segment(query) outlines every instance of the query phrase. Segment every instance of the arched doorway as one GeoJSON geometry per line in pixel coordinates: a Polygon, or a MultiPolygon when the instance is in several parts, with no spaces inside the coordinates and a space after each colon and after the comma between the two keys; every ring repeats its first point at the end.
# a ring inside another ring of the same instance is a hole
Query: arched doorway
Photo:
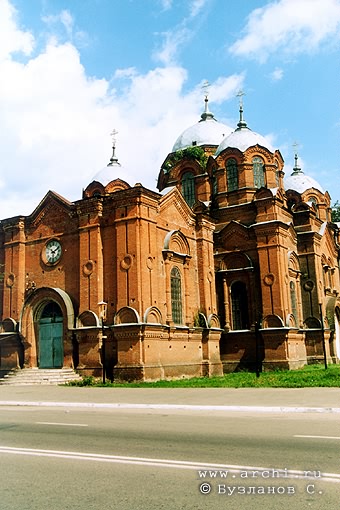
{"type": "Polygon", "coordinates": [[[57,303],[53,301],[51,301],[45,305],[41,313],[39,321],[39,340],[38,363],[39,368],[61,368],[63,365],[64,352],[63,351],[63,315],[61,309],[57,303]]]}

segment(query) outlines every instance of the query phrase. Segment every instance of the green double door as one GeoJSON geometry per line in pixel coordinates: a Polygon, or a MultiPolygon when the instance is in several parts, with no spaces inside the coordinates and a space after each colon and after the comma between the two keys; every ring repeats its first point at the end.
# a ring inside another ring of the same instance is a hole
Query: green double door
{"type": "Polygon", "coordinates": [[[38,358],[39,364],[39,368],[61,368],[63,364],[63,319],[60,308],[56,308],[55,303],[54,306],[48,305],[45,308],[39,322],[39,354],[38,358]]]}

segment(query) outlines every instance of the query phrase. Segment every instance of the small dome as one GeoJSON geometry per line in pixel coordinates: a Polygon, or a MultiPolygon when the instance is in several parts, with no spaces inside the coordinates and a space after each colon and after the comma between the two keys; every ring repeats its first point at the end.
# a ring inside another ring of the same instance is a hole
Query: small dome
{"type": "Polygon", "coordinates": [[[301,194],[307,190],[313,188],[319,190],[322,194],[324,191],[320,184],[313,178],[307,175],[299,168],[295,167],[291,175],[284,178],[284,185],[286,190],[290,189],[296,191],[301,194]]]}
{"type": "Polygon", "coordinates": [[[177,139],[172,149],[173,152],[192,146],[196,146],[209,145],[218,146],[225,136],[230,132],[230,128],[224,124],[219,122],[215,119],[213,114],[208,111],[208,100],[206,96],[205,101],[205,110],[201,116],[201,120],[194,125],[186,129],[177,139]]]}
{"type": "Polygon", "coordinates": [[[272,153],[275,151],[271,144],[261,135],[251,130],[247,127],[239,129],[238,127],[235,131],[225,138],[219,146],[214,156],[218,156],[221,152],[227,148],[234,148],[238,149],[242,152],[246,151],[250,147],[257,145],[267,148],[272,153]]]}
{"type": "MultiPolygon", "coordinates": [[[[112,155],[109,162],[107,166],[103,168],[94,175],[92,182],[96,181],[100,183],[105,187],[111,182],[119,178],[125,181],[131,181],[131,182],[135,179],[129,175],[124,167],[119,163],[118,159],[115,154],[116,147],[115,146],[115,137],[113,140],[112,152],[113,150],[112,155]]],[[[114,135],[118,132],[114,131],[113,134],[114,135]]]]}
{"type": "Polygon", "coordinates": [[[116,179],[122,177],[122,173],[125,173],[122,168],[120,164],[121,163],[116,162],[118,163],[114,165],[108,165],[100,170],[101,171],[97,172],[93,178],[93,181],[96,181],[101,183],[104,187],[111,182],[116,179]]]}
{"type": "Polygon", "coordinates": [[[222,151],[228,148],[235,148],[241,151],[241,152],[245,152],[248,148],[257,145],[259,145],[267,149],[274,154],[275,150],[272,146],[268,140],[261,135],[253,131],[249,128],[243,118],[243,107],[241,103],[239,111],[240,115],[240,119],[237,125],[238,127],[232,133],[225,137],[219,146],[215,154],[215,157],[219,155],[222,151]]]}

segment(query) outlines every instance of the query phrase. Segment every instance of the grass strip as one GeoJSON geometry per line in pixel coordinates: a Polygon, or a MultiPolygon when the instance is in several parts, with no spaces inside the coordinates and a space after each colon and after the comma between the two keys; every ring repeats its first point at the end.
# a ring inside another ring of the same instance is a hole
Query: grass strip
{"type": "Polygon", "coordinates": [[[230,388],[294,388],[317,387],[340,387],[340,365],[331,365],[326,369],[321,365],[310,365],[298,370],[280,370],[267,372],[263,372],[257,377],[255,373],[243,371],[226,374],[221,377],[184,378],[176,380],[163,380],[151,382],[107,382],[104,386],[101,381],[92,377],[84,377],[82,381],[67,383],[71,386],[117,387],[146,388],[197,388],[219,387],[230,388]]]}

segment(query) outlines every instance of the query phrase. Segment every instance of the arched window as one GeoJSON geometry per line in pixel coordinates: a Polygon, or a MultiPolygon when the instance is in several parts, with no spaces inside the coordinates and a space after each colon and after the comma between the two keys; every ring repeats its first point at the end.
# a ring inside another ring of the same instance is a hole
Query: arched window
{"type": "Polygon", "coordinates": [[[260,188],[265,186],[264,165],[262,159],[258,157],[254,157],[252,163],[253,163],[253,167],[254,187],[256,188],[260,188]]]}
{"type": "Polygon", "coordinates": [[[196,200],[195,193],[195,186],[194,175],[190,172],[186,172],[183,174],[182,181],[182,193],[187,204],[191,207],[193,206],[196,200]]]}
{"type": "Polygon", "coordinates": [[[247,291],[245,283],[239,281],[232,284],[231,289],[232,320],[232,329],[235,330],[249,329],[248,310],[248,306],[247,291]]]}
{"type": "Polygon", "coordinates": [[[328,267],[327,265],[323,265],[323,282],[325,289],[327,286],[327,277],[328,267]]]}
{"type": "Polygon", "coordinates": [[[326,290],[330,290],[332,287],[332,277],[331,262],[329,259],[328,262],[324,256],[322,260],[323,274],[323,280],[324,286],[326,290]]]}
{"type": "Polygon", "coordinates": [[[238,189],[238,174],[237,161],[233,158],[231,158],[227,160],[226,170],[227,172],[227,187],[228,191],[233,191],[238,189]]]}
{"type": "Polygon", "coordinates": [[[316,217],[319,218],[319,213],[318,202],[316,198],[316,197],[313,196],[309,198],[308,203],[311,205],[309,206],[314,206],[314,207],[316,211],[316,217]]]}
{"type": "Polygon", "coordinates": [[[329,259],[328,258],[326,269],[326,280],[327,284],[326,287],[329,287],[327,288],[332,289],[333,285],[333,278],[332,261],[329,259]]]}
{"type": "Polygon", "coordinates": [[[298,324],[299,320],[298,313],[297,300],[295,283],[294,281],[290,281],[290,290],[291,308],[291,312],[294,317],[296,325],[298,324]]]}
{"type": "Polygon", "coordinates": [[[175,324],[182,324],[182,298],[181,279],[181,275],[179,270],[177,267],[173,267],[171,271],[171,297],[172,315],[172,319],[175,324]]]}
{"type": "Polygon", "coordinates": [[[333,271],[331,267],[330,267],[328,272],[329,280],[329,285],[332,290],[333,287],[333,271]]]}
{"type": "Polygon", "coordinates": [[[212,193],[214,197],[218,194],[218,183],[216,175],[214,173],[212,180],[212,193]]]}
{"type": "MultiPolygon", "coordinates": [[[[289,255],[288,265],[289,271],[289,285],[288,292],[289,290],[290,308],[290,315],[294,317],[294,321],[291,322],[292,325],[299,326],[299,316],[303,315],[301,308],[301,300],[300,287],[301,283],[300,278],[300,265],[298,255],[294,252],[290,252],[289,255]]],[[[310,289],[309,282],[303,286],[305,290],[310,289]]]]}

